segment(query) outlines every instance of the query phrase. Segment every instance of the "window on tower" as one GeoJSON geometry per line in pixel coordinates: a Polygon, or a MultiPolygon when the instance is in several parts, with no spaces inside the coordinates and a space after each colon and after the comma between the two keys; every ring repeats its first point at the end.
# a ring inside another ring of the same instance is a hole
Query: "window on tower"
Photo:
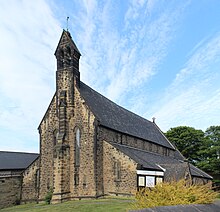
{"type": "Polygon", "coordinates": [[[61,48],[59,56],[59,68],[63,68],[64,66],[64,52],[61,48]]]}
{"type": "Polygon", "coordinates": [[[71,50],[69,46],[68,45],[66,49],[67,57],[67,61],[66,59],[67,65],[71,65],[71,50]]]}

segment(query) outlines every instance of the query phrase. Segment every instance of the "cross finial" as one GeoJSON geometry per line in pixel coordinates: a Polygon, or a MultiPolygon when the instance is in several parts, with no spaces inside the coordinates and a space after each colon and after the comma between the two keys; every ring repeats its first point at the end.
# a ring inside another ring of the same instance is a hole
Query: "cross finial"
{"type": "Polygon", "coordinates": [[[69,18],[68,16],[66,20],[67,21],[66,25],[67,23],[66,29],[67,27],[67,32],[68,30],[68,23],[69,18]]]}

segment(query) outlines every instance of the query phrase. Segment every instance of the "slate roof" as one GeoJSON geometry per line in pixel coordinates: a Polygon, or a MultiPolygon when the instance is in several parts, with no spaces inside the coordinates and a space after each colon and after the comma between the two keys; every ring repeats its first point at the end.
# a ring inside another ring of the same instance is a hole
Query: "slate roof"
{"type": "Polygon", "coordinates": [[[33,162],[39,157],[39,154],[35,153],[30,153],[14,152],[0,151],[0,170],[12,170],[25,169],[33,162]]]}
{"type": "MultiPolygon", "coordinates": [[[[188,168],[188,163],[182,160],[184,158],[183,156],[181,160],[180,158],[180,154],[174,155],[174,158],[169,156],[165,156],[155,153],[146,151],[131,147],[115,143],[109,142],[111,145],[132,159],[140,165],[145,169],[155,170],[162,171],[166,170],[164,176],[168,179],[175,177],[174,181],[175,180],[178,180],[183,178],[185,176],[185,172],[188,168]]],[[[203,177],[210,179],[212,179],[212,177],[201,170],[190,164],[190,171],[192,175],[192,176],[203,177]]]]}
{"type": "Polygon", "coordinates": [[[162,164],[176,164],[183,163],[179,160],[168,156],[165,156],[155,153],[142,150],[128,146],[123,145],[111,142],[110,144],[117,149],[125,154],[136,162],[140,165],[142,165],[142,167],[147,169],[162,170],[160,166],[162,164]]]}
{"type": "Polygon", "coordinates": [[[212,179],[212,177],[200,169],[196,167],[191,164],[190,165],[190,169],[192,176],[204,178],[212,179]]]}
{"type": "Polygon", "coordinates": [[[173,145],[167,140],[156,124],[145,119],[129,111],[113,102],[97,92],[82,82],[80,82],[80,92],[86,103],[97,118],[101,125],[120,132],[139,138],[150,141],[152,142],[171,149],[175,149],[173,145]]]}

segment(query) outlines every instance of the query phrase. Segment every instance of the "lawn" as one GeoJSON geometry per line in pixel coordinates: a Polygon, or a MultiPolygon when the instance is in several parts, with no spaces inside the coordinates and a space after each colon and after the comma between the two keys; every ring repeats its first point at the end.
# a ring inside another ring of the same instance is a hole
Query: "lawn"
{"type": "Polygon", "coordinates": [[[31,212],[38,212],[45,211],[52,212],[57,211],[72,212],[76,211],[77,212],[104,212],[102,211],[109,212],[116,212],[114,211],[121,212],[119,211],[124,212],[128,210],[131,206],[132,199],[124,198],[105,198],[107,199],[89,200],[80,200],[70,201],[60,204],[49,205],[43,204],[28,204],[2,209],[1,212],[31,212]]]}

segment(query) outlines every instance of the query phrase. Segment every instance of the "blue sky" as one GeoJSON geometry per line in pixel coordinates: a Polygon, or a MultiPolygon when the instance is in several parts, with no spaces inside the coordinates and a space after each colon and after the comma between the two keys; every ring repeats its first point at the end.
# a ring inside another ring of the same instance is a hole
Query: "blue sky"
{"type": "Polygon", "coordinates": [[[52,0],[40,0],[36,1],[22,0],[0,0],[0,7],[0,112],[0,150],[39,152],[39,137],[37,128],[55,91],[55,80],[56,64],[54,53],[63,29],[66,28],[66,17],[69,16],[69,30],[82,55],[80,63],[81,80],[96,90],[122,106],[150,120],[156,116],[156,122],[163,132],[173,127],[185,125],[204,130],[208,127],[214,125],[219,125],[220,115],[220,11],[220,0],[188,0],[183,1],[171,0],[120,0],[116,1],[108,0],[103,1],[89,0],[68,0],[64,1],[52,0]]]}

